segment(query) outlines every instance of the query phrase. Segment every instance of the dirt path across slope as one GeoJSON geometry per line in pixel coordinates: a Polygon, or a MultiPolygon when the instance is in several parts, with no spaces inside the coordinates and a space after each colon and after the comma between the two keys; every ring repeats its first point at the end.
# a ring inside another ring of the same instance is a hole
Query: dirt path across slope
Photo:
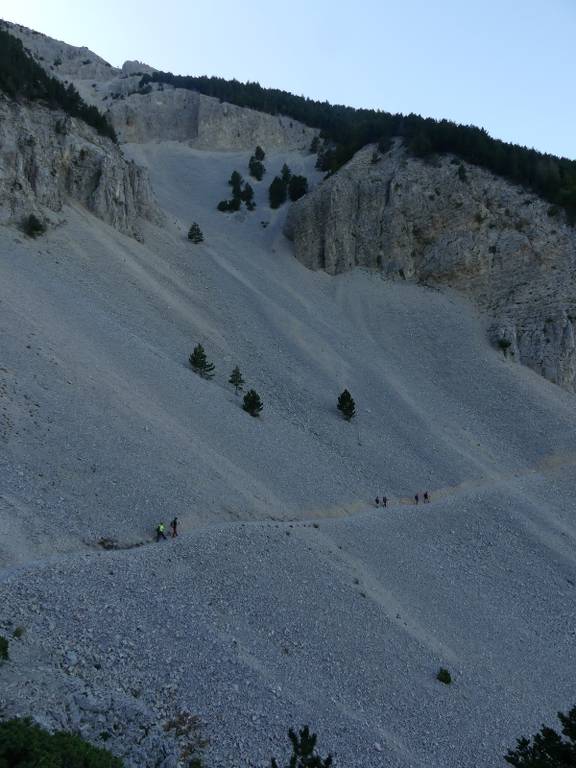
{"type": "MultiPolygon", "coordinates": [[[[576,466],[576,453],[559,453],[547,456],[532,466],[508,472],[499,473],[493,472],[489,476],[463,481],[455,485],[443,486],[435,489],[427,488],[431,503],[472,490],[493,487],[510,482],[517,478],[528,477],[532,475],[546,475],[567,467],[576,466]]],[[[318,509],[318,508],[307,510],[304,514],[304,519],[349,517],[365,510],[367,506],[375,506],[374,500],[360,499],[349,503],[318,509]]],[[[394,498],[388,497],[387,508],[392,508],[404,506],[416,506],[415,496],[402,496],[394,498]]],[[[421,505],[424,490],[415,488],[415,493],[419,494],[421,505]]]]}

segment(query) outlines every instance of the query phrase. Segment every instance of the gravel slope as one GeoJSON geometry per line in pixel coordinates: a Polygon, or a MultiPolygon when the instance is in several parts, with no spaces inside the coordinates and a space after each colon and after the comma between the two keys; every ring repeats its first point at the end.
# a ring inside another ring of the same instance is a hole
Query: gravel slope
{"type": "Polygon", "coordinates": [[[214,210],[233,168],[246,172],[247,154],[204,153],[173,143],[128,147],[131,156],[149,167],[156,194],[171,221],[164,231],[149,227],[143,244],[120,235],[79,209],[67,209],[67,224],[32,243],[8,229],[0,230],[0,563],[0,627],[25,626],[25,637],[13,643],[13,661],[0,667],[0,704],[6,713],[33,712],[46,724],[78,728],[93,739],[111,732],[107,743],[132,765],[174,764],[182,744],[162,728],[168,718],[185,709],[200,717],[211,766],[266,765],[288,726],[310,721],[340,766],[493,766],[517,737],[574,704],[574,644],[576,402],[572,396],[504,358],[486,344],[482,319],[459,297],[359,271],[335,278],[309,272],[294,260],[281,232],[285,211],[271,212],[265,205],[266,186],[284,161],[312,176],[310,158],[281,153],[268,157],[266,182],[258,186],[255,213],[228,217],[214,210]],[[185,535],[177,541],[107,553],[94,551],[99,537],[112,535],[125,545],[147,542],[158,519],[179,515],[185,535]],[[236,362],[265,401],[260,420],[245,415],[226,380],[236,362]],[[199,340],[218,367],[214,381],[205,383],[189,370],[186,357],[199,340]],[[336,396],[347,385],[358,403],[358,419],[347,425],[335,411],[336,396]],[[206,244],[193,247],[184,237],[192,220],[201,224],[206,244]],[[394,504],[386,514],[369,508],[370,499],[385,491],[394,504]],[[415,492],[431,489],[434,503],[416,508],[408,503],[415,492]],[[452,670],[456,683],[447,689],[434,679],[440,665],[452,670]]]}

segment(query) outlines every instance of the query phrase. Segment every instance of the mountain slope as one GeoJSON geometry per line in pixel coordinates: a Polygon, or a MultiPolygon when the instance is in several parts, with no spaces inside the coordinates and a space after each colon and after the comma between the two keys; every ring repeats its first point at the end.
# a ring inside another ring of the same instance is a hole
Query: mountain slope
{"type": "MultiPolygon", "coordinates": [[[[41,241],[10,244],[13,236],[5,230],[2,289],[3,328],[20,329],[7,335],[4,366],[13,422],[25,431],[8,441],[6,454],[16,478],[21,470],[47,511],[36,525],[65,521],[67,534],[93,541],[110,534],[140,541],[162,516],[176,511],[192,524],[216,517],[287,517],[370,499],[380,490],[394,496],[531,466],[550,454],[572,449],[565,423],[574,416],[574,399],[510,363],[486,344],[481,322],[458,297],[410,285],[388,284],[369,272],[334,278],[311,273],[294,261],[280,233],[284,212],[265,212],[264,189],[259,187],[257,212],[231,218],[214,210],[214,202],[226,195],[226,181],[232,169],[246,167],[248,155],[206,155],[177,144],[130,148],[134,157],[148,165],[155,192],[171,223],[168,230],[146,229],[146,246],[127,239],[83,213],[69,210],[68,224],[41,241]],[[265,411],[259,422],[246,416],[226,382],[235,363],[264,399],[265,411]],[[219,369],[213,383],[202,382],[187,368],[187,355],[200,340],[219,369]],[[360,410],[356,425],[341,422],[335,409],[336,397],[345,386],[352,391],[360,410]],[[199,221],[207,243],[195,248],[184,237],[191,220],[199,221]],[[42,415],[37,435],[27,413],[29,400],[39,402],[42,415]],[[57,480],[54,491],[41,475],[57,480]]],[[[282,153],[268,161],[271,173],[287,159],[296,171],[311,161],[282,153]]]]}
{"type": "MultiPolygon", "coordinates": [[[[47,727],[74,730],[123,757],[127,766],[176,766],[199,736],[207,738],[206,764],[213,767],[268,766],[271,753],[279,755],[287,727],[308,723],[319,732],[321,750],[335,752],[336,766],[463,768],[499,765],[507,747],[574,703],[576,542],[573,500],[576,493],[576,402],[573,395],[507,358],[487,341],[488,318],[450,286],[389,279],[368,260],[356,270],[332,275],[304,267],[283,234],[289,209],[269,210],[266,187],[285,162],[311,180],[312,192],[293,212],[313,206],[346,175],[321,183],[311,154],[297,150],[290,136],[267,150],[265,181],[254,184],[257,209],[232,215],[218,213],[216,203],[231,193],[227,181],[234,168],[246,175],[254,134],[238,138],[245,150],[223,151],[218,128],[210,150],[175,141],[135,141],[107,159],[112,172],[131,166],[151,182],[155,206],[139,217],[140,241],[92,212],[85,198],[60,188],[58,220],[41,239],[28,239],[3,215],[0,235],[0,633],[10,638],[10,662],[0,665],[1,716],[32,715],[47,727]],[[226,379],[236,363],[265,401],[261,418],[246,415],[226,379]],[[205,382],[191,371],[186,358],[199,341],[217,366],[214,380],[205,382]],[[358,416],[347,424],[336,410],[336,397],[346,386],[356,399],[358,416]],[[178,515],[179,539],[153,543],[154,527],[178,515]],[[195,246],[185,237],[193,220],[199,223],[206,242],[195,246]],[[442,665],[453,673],[454,685],[444,688],[434,677],[442,665]],[[414,505],[414,494],[431,491],[432,503],[414,505]],[[372,499],[386,493],[390,507],[374,509],[372,499]],[[116,541],[116,552],[97,547],[102,538],[116,541]],[[185,733],[175,732],[174,720],[187,722],[185,733]]],[[[16,202],[51,210],[35,187],[12,191],[16,202]]],[[[407,200],[424,200],[434,171],[424,168],[407,200]]],[[[349,238],[347,212],[323,232],[349,238]]],[[[472,177],[465,211],[473,216],[479,178],[472,177]]],[[[19,119],[40,120],[43,112],[12,105],[19,119]]],[[[421,269],[420,254],[405,256],[406,277],[421,269]]],[[[81,129],[73,122],[63,148],[80,145],[81,129]]],[[[413,164],[398,169],[405,179],[421,167],[413,164]]]]}
{"type": "MultiPolygon", "coordinates": [[[[127,146],[125,151],[147,168],[167,226],[145,225],[144,244],[124,236],[79,208],[66,208],[67,224],[37,241],[25,241],[3,226],[0,294],[2,341],[2,476],[3,564],[29,563],[19,570],[3,570],[1,626],[25,625],[26,639],[12,644],[13,663],[0,669],[6,714],[34,714],[50,727],[79,728],[96,741],[109,730],[108,746],[133,766],[177,756],[184,744],[163,728],[182,709],[199,716],[211,766],[266,765],[288,727],[309,721],[342,766],[492,766],[521,733],[534,729],[554,711],[570,706],[575,572],[573,514],[576,405],[573,397],[490,347],[482,320],[458,294],[383,279],[373,271],[358,270],[334,277],[304,268],[281,235],[286,211],[271,212],[265,205],[265,185],[256,185],[257,211],[228,216],[214,210],[233,168],[245,171],[249,153],[206,153],[172,142],[127,146]],[[127,545],[150,541],[155,524],[180,516],[182,540],[109,553],[90,551],[101,536],[127,545]],[[225,380],[236,362],[266,406],[260,420],[247,415],[225,380]],[[214,381],[204,383],[187,368],[187,354],[198,340],[218,366],[214,381]],[[335,409],[336,396],[347,385],[359,405],[356,423],[344,423],[335,409]],[[185,237],[190,221],[199,221],[206,243],[195,247],[185,237]],[[447,690],[433,679],[439,666],[448,666],[457,682],[447,690]],[[391,501],[388,512],[370,510],[370,499],[385,492],[391,501]],[[424,489],[432,491],[432,505],[415,507],[409,500],[424,489]],[[139,746],[142,722],[150,734],[139,746]]],[[[311,176],[310,157],[285,151],[266,157],[270,176],[285,162],[311,176]]]]}

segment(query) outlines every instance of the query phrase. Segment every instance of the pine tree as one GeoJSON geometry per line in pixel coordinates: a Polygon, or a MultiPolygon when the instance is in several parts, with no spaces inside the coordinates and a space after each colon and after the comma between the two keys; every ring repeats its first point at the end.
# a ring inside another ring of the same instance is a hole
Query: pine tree
{"type": "Polygon", "coordinates": [[[355,415],[355,402],[352,397],[349,391],[346,389],[339,395],[337,407],[342,413],[344,418],[349,422],[355,415]]]}
{"type": "Polygon", "coordinates": [[[238,171],[233,171],[229,180],[228,183],[232,188],[232,193],[234,198],[240,198],[243,179],[241,175],[238,171]]]}
{"type": "MultiPolygon", "coordinates": [[[[288,733],[292,746],[292,754],[289,762],[285,768],[331,768],[333,761],[330,755],[324,759],[319,756],[316,752],[316,746],[317,738],[316,734],[311,734],[308,726],[305,726],[297,735],[291,728],[288,733]]],[[[280,768],[274,757],[271,762],[271,768],[280,768]]]]}
{"type": "Polygon", "coordinates": [[[258,145],[255,150],[254,155],[254,156],[257,161],[263,161],[265,158],[265,153],[263,149],[262,149],[260,145],[258,145]]]}
{"type": "Polygon", "coordinates": [[[299,199],[308,192],[308,181],[306,177],[299,175],[292,175],[288,185],[288,193],[291,201],[295,201],[299,199]]]}
{"type": "Polygon", "coordinates": [[[195,221],[191,226],[188,233],[188,239],[196,244],[203,242],[204,240],[203,234],[198,224],[195,221]]]}
{"type": "Polygon", "coordinates": [[[246,182],[242,190],[241,194],[241,198],[247,205],[253,202],[254,192],[252,186],[246,182]]]}
{"type": "Polygon", "coordinates": [[[229,380],[229,383],[235,387],[235,394],[238,394],[238,391],[242,389],[244,383],[245,383],[238,366],[235,366],[231,373],[229,380]]]}
{"type": "Polygon", "coordinates": [[[198,343],[189,357],[189,362],[194,372],[206,379],[211,379],[214,375],[213,371],[215,367],[214,364],[208,361],[203,346],[198,343]]]}
{"type": "Polygon", "coordinates": [[[263,408],[263,405],[259,396],[257,392],[253,388],[244,395],[243,402],[243,409],[251,415],[255,417],[259,415],[263,408]]]}
{"type": "Polygon", "coordinates": [[[285,184],[280,177],[276,176],[272,182],[269,189],[269,197],[270,207],[274,209],[278,208],[287,200],[287,190],[285,184]]]}
{"type": "Polygon", "coordinates": [[[317,154],[320,147],[320,139],[318,135],[317,135],[312,139],[309,150],[311,154],[317,154]]]}
{"type": "Polygon", "coordinates": [[[569,768],[576,765],[576,706],[566,715],[557,713],[562,726],[562,734],[566,740],[552,728],[543,726],[539,734],[533,737],[532,742],[525,738],[518,739],[516,750],[510,750],[504,759],[516,768],[569,768]]]}
{"type": "Polygon", "coordinates": [[[285,162],[281,170],[281,178],[285,185],[288,185],[292,177],[292,173],[289,167],[285,162]]]}
{"type": "Polygon", "coordinates": [[[253,156],[249,162],[249,169],[250,175],[258,181],[261,181],[265,172],[265,168],[262,162],[257,159],[253,156]]]}

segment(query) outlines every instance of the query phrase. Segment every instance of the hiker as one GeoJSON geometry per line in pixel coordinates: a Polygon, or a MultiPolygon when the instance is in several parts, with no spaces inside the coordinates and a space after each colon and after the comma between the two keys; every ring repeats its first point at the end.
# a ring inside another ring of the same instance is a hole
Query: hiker
{"type": "Polygon", "coordinates": [[[430,500],[429,495],[429,494],[426,490],[423,497],[424,503],[429,503],[430,500]]]}
{"type": "Polygon", "coordinates": [[[382,502],[383,507],[387,507],[387,497],[383,495],[382,502]]]}
{"type": "Polygon", "coordinates": [[[415,494],[415,504],[418,505],[419,501],[419,495],[417,494],[415,494]]]}
{"type": "Polygon", "coordinates": [[[377,496],[375,500],[375,503],[378,508],[380,502],[379,500],[379,497],[377,496]]]}
{"type": "Polygon", "coordinates": [[[174,517],[170,524],[172,531],[172,538],[176,537],[178,535],[177,531],[178,519],[177,517],[174,517]]]}
{"type": "Polygon", "coordinates": [[[164,533],[165,527],[163,522],[159,523],[156,529],[156,542],[159,542],[161,537],[162,538],[166,541],[166,537],[164,533]]]}

